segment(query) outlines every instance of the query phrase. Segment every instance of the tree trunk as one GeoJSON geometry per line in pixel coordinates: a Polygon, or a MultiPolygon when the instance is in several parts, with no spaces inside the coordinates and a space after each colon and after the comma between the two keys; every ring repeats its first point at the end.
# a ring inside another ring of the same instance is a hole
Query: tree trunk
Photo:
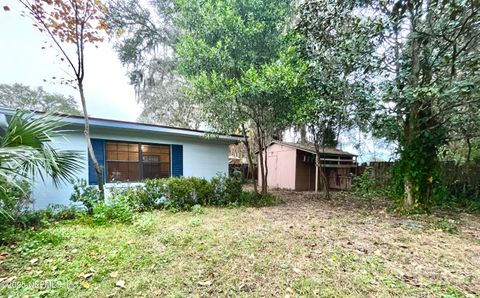
{"type": "Polygon", "coordinates": [[[414,203],[413,183],[412,182],[411,178],[407,177],[406,176],[404,183],[404,204],[403,204],[405,209],[409,209],[413,207],[414,203]]]}
{"type": "Polygon", "coordinates": [[[97,175],[98,181],[98,186],[102,202],[105,198],[105,194],[103,180],[103,169],[99,164],[96,158],[91,141],[90,134],[89,125],[89,121],[84,93],[83,86],[83,82],[80,80],[78,80],[78,86],[81,99],[82,106],[84,117],[85,123],[84,130],[84,134],[87,142],[87,146],[89,155],[92,160],[97,175]]]}
{"type": "Polygon", "coordinates": [[[264,176],[265,184],[265,189],[264,193],[265,195],[268,191],[268,175],[269,171],[268,166],[268,148],[265,146],[267,145],[265,141],[265,135],[262,131],[262,143],[264,144],[265,148],[265,153],[264,162],[265,172],[264,176]]]}
{"type": "Polygon", "coordinates": [[[256,173],[253,172],[254,166],[253,168],[253,163],[249,141],[248,136],[246,132],[245,126],[243,123],[241,126],[242,130],[243,138],[244,136],[244,141],[243,141],[246,147],[248,159],[249,167],[250,171],[252,171],[252,176],[254,191],[257,195],[258,191],[257,182],[255,177],[256,173]]]}
{"type": "Polygon", "coordinates": [[[320,177],[322,184],[323,191],[325,192],[325,197],[330,200],[330,197],[328,181],[324,172],[322,169],[322,165],[320,153],[321,152],[319,147],[317,143],[315,144],[316,156],[316,174],[317,172],[316,179],[316,192],[318,192],[318,178],[320,177]],[[317,175],[319,174],[320,176],[317,175]]]}
{"type": "MultiPolygon", "coordinates": [[[[418,109],[418,104],[414,103],[409,105],[404,126],[404,146],[403,150],[412,150],[411,146],[415,137],[416,126],[418,109]]],[[[414,37],[411,42],[410,46],[411,64],[411,71],[408,83],[411,87],[416,87],[418,83],[420,71],[420,46],[418,37],[414,37]]],[[[410,175],[412,170],[409,166],[404,166],[404,170],[403,173],[405,178],[404,187],[404,200],[403,204],[406,209],[409,209],[413,207],[415,200],[415,192],[414,194],[415,182],[410,175]]],[[[416,15],[411,7],[411,29],[410,27],[411,32],[415,32],[416,28],[416,15]]],[[[401,158],[405,159],[405,155],[401,158]]]]}
{"type": "MultiPolygon", "coordinates": [[[[322,168],[322,160],[320,156],[320,150],[318,150],[317,153],[316,163],[317,165],[317,173],[321,174],[320,175],[320,179],[322,182],[322,189],[325,193],[325,198],[330,199],[330,188],[328,187],[328,183],[327,176],[325,176],[325,173],[322,168]]],[[[317,178],[318,180],[318,175],[317,178]]]]}
{"type": "Polygon", "coordinates": [[[412,111],[409,112],[411,113],[406,116],[404,131],[404,137],[403,151],[401,157],[404,163],[403,168],[404,184],[404,196],[403,207],[406,209],[412,209],[414,202],[414,182],[410,176],[410,171],[412,170],[408,165],[408,160],[409,158],[406,153],[410,150],[412,150],[411,146],[413,138],[414,129],[412,119],[414,116],[412,111]]]}
{"type": "MultiPolygon", "coordinates": [[[[267,183],[265,180],[265,174],[264,155],[264,146],[262,142],[262,138],[261,136],[259,127],[257,125],[257,143],[259,147],[259,159],[260,169],[262,180],[261,190],[262,194],[266,194],[267,192],[267,183]]],[[[266,151],[265,154],[266,156],[266,151]]]]}
{"type": "Polygon", "coordinates": [[[301,126],[300,127],[300,143],[303,144],[307,143],[307,131],[305,126],[303,125],[301,126]]]}

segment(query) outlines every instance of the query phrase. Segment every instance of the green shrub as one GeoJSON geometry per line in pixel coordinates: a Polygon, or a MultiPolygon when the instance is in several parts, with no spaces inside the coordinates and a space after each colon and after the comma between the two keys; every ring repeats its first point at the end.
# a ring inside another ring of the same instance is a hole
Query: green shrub
{"type": "Polygon", "coordinates": [[[243,182],[240,176],[234,174],[234,176],[230,178],[224,175],[218,175],[212,178],[210,182],[211,182],[213,191],[213,200],[212,205],[220,206],[225,205],[232,204],[239,201],[242,194],[242,188],[243,182]]]}
{"type": "Polygon", "coordinates": [[[120,197],[112,198],[107,202],[102,202],[98,203],[93,206],[93,221],[98,224],[121,223],[129,223],[133,221],[134,215],[134,211],[128,202],[120,197]]]}
{"type": "Polygon", "coordinates": [[[44,224],[48,223],[48,221],[45,215],[45,211],[43,210],[27,210],[18,215],[16,219],[16,226],[19,226],[23,228],[38,226],[44,225],[44,224]]]}
{"type": "Polygon", "coordinates": [[[176,177],[148,180],[142,185],[137,186],[124,189],[120,188],[112,190],[112,196],[127,201],[131,208],[136,211],[147,211],[164,208],[171,211],[189,210],[195,205],[207,206],[210,205],[223,206],[239,201],[242,193],[242,182],[240,178],[236,177],[230,178],[220,175],[208,180],[203,178],[191,177],[176,177]]]}
{"type": "Polygon", "coordinates": [[[143,211],[163,208],[165,203],[166,179],[153,179],[145,181],[144,185],[136,187],[133,191],[131,198],[135,203],[136,209],[140,211],[143,211]]]}
{"type": "Polygon", "coordinates": [[[121,188],[112,188],[110,199],[114,201],[120,201],[124,202],[134,211],[150,211],[156,209],[166,209],[174,212],[186,210],[191,210],[195,206],[217,206],[240,205],[263,206],[274,204],[276,201],[276,197],[270,195],[264,196],[258,195],[253,198],[252,195],[244,194],[242,188],[243,184],[241,176],[236,172],[233,177],[228,177],[224,175],[218,175],[209,180],[203,178],[191,177],[174,177],[150,180],[146,180],[144,184],[133,187],[121,188]]]}
{"type": "Polygon", "coordinates": [[[80,213],[85,212],[78,206],[67,206],[59,204],[49,204],[46,209],[41,211],[44,213],[44,217],[47,221],[51,221],[53,220],[57,221],[64,220],[68,220],[75,219],[80,213]]]}
{"type": "Polygon", "coordinates": [[[192,190],[193,201],[195,201],[200,205],[210,205],[212,204],[213,196],[213,189],[212,185],[209,180],[203,178],[191,177],[192,178],[187,178],[191,181],[193,189],[192,190]]]}
{"type": "Polygon", "coordinates": [[[370,167],[366,167],[362,175],[355,177],[354,178],[353,183],[354,181],[353,189],[352,189],[355,194],[360,197],[368,199],[372,199],[376,196],[378,195],[378,194],[375,188],[375,180],[373,176],[372,170],[370,167]]]}
{"type": "Polygon", "coordinates": [[[236,171],[235,173],[234,171],[232,178],[229,178],[225,177],[226,179],[225,184],[226,182],[226,197],[227,203],[234,202],[240,199],[241,196],[243,192],[243,182],[242,177],[240,173],[236,171]]]}
{"type": "Polygon", "coordinates": [[[16,185],[9,183],[2,178],[0,178],[0,227],[5,227],[9,225],[22,225],[22,214],[26,212],[33,202],[31,195],[31,186],[29,182],[25,180],[19,180],[14,182],[16,185]]]}
{"type": "Polygon", "coordinates": [[[100,190],[95,186],[88,185],[85,180],[81,179],[74,183],[74,190],[71,196],[70,200],[73,202],[79,202],[83,204],[89,214],[93,214],[93,207],[101,201],[100,190]]]}
{"type": "Polygon", "coordinates": [[[197,196],[194,189],[194,184],[191,178],[173,177],[166,180],[166,190],[165,194],[166,198],[166,202],[165,205],[166,209],[171,209],[190,210],[191,207],[199,202],[198,194],[197,196]]]}

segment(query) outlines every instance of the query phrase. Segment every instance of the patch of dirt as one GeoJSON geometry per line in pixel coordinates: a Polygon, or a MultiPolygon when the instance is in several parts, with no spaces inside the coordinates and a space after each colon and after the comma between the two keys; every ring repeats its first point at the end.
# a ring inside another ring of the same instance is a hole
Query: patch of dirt
{"type": "Polygon", "coordinates": [[[294,238],[296,242],[303,242],[311,253],[330,247],[334,247],[366,258],[371,257],[379,259],[395,277],[415,287],[425,284],[433,285],[437,282],[452,285],[468,295],[480,295],[480,218],[469,214],[456,214],[454,219],[438,215],[401,216],[387,211],[391,204],[385,200],[376,200],[371,203],[343,192],[332,193],[331,199],[327,200],[321,195],[306,192],[274,191],[274,194],[282,199],[283,203],[278,206],[260,209],[262,216],[285,235],[294,238]],[[435,224],[439,220],[449,220],[454,223],[457,232],[449,233],[438,228],[435,224]]]}

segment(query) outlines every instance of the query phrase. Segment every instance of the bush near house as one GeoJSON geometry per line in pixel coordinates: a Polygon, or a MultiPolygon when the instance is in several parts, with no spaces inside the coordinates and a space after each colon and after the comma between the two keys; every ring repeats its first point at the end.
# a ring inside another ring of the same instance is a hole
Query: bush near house
{"type": "Polygon", "coordinates": [[[218,175],[209,180],[195,177],[176,177],[148,180],[141,185],[133,187],[114,187],[105,202],[100,200],[100,194],[96,186],[89,185],[83,180],[77,181],[74,186],[74,192],[70,198],[72,202],[81,204],[72,206],[52,205],[43,210],[33,211],[27,209],[31,201],[29,187],[25,186],[26,192],[22,192],[16,188],[8,189],[4,187],[8,196],[0,199],[0,209],[9,212],[0,214],[0,223],[2,228],[37,226],[51,222],[79,217],[88,222],[98,225],[110,223],[131,223],[134,219],[137,212],[165,209],[171,211],[194,211],[201,206],[250,206],[259,207],[272,205],[278,202],[276,196],[250,193],[242,190],[243,181],[239,175],[228,177],[224,175],[218,175]]]}
{"type": "Polygon", "coordinates": [[[213,206],[268,205],[263,201],[275,202],[274,197],[249,194],[244,193],[242,189],[243,182],[240,176],[236,175],[232,177],[228,177],[224,175],[218,175],[209,180],[203,178],[191,177],[176,177],[148,180],[142,185],[134,187],[123,188],[117,188],[112,191],[111,200],[122,200],[128,202],[132,208],[137,211],[146,211],[156,209],[165,209],[173,211],[181,211],[190,210],[194,205],[207,206],[213,206]]]}
{"type": "Polygon", "coordinates": [[[97,202],[98,195],[90,189],[92,187],[80,182],[76,188],[77,192],[72,196],[72,200],[84,203],[87,210],[92,210],[94,222],[98,223],[121,222],[131,222],[133,218],[133,212],[140,212],[163,209],[175,212],[196,210],[199,206],[267,206],[277,203],[277,198],[272,195],[264,195],[244,192],[242,188],[243,182],[240,176],[235,174],[230,178],[225,175],[218,175],[209,180],[195,177],[175,177],[147,180],[141,185],[130,187],[114,187],[106,202],[97,202]]]}

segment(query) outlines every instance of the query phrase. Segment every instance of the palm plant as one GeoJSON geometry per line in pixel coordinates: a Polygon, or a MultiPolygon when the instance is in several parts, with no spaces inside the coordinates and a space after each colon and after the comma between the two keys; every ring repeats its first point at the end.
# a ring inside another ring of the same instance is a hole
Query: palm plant
{"type": "MultiPolygon", "coordinates": [[[[64,125],[61,118],[48,113],[43,115],[38,116],[26,111],[18,110],[11,118],[7,126],[2,132],[0,129],[0,181],[4,181],[11,186],[22,189],[23,184],[17,182],[35,178],[38,174],[43,181],[46,175],[50,177],[57,188],[62,182],[71,181],[75,176],[74,174],[83,166],[82,157],[76,151],[68,150],[57,150],[50,145],[54,138],[59,138],[67,131],[62,129],[64,125]]],[[[5,194],[5,189],[0,183],[0,196],[5,194]]]]}

